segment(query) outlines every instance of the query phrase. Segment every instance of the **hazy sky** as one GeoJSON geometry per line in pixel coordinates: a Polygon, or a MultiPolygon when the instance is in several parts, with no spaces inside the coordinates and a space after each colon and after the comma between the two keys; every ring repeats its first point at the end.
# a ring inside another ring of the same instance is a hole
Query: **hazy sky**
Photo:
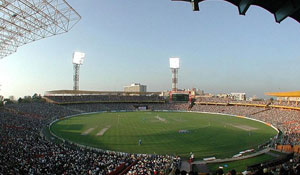
{"type": "Polygon", "coordinates": [[[289,17],[280,24],[276,23],[272,14],[257,6],[251,6],[245,16],[240,16],[236,7],[224,1],[205,1],[200,4],[200,12],[192,12],[192,6],[188,3],[165,0],[69,0],[70,4],[83,18],[70,32],[31,43],[19,48],[17,52],[0,60],[0,84],[2,84],[0,93],[6,97],[10,95],[18,96],[31,95],[36,92],[43,94],[46,90],[73,89],[73,74],[72,55],[74,51],[81,51],[86,53],[86,60],[80,70],[80,90],[123,90],[123,86],[136,82],[148,85],[148,91],[159,91],[171,89],[171,73],[168,62],[169,57],[181,57],[181,67],[179,71],[179,88],[199,88],[207,92],[215,93],[246,92],[248,96],[256,95],[262,97],[265,91],[287,91],[300,90],[299,84],[300,70],[300,24],[289,17]]]}

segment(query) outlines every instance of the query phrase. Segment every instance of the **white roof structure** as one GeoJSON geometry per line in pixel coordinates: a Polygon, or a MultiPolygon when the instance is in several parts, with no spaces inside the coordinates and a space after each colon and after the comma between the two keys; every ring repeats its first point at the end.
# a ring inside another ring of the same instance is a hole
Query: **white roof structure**
{"type": "Polygon", "coordinates": [[[17,51],[17,48],[25,44],[48,37],[64,33],[69,31],[81,18],[81,16],[64,0],[1,0],[0,3],[0,58],[5,57],[17,51]]]}

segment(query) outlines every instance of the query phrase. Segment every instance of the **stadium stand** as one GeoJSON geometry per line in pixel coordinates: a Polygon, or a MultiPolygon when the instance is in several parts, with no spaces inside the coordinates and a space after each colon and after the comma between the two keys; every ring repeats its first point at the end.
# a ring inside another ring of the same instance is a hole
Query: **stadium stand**
{"type": "Polygon", "coordinates": [[[156,95],[148,96],[128,96],[108,95],[78,95],[76,96],[51,96],[43,97],[47,100],[54,103],[59,104],[79,104],[84,103],[82,104],[89,103],[164,103],[165,99],[162,97],[156,95]]]}
{"type": "MultiPolygon", "coordinates": [[[[167,174],[176,170],[181,162],[179,157],[155,155],[133,154],[101,151],[101,152],[78,147],[69,142],[58,143],[53,140],[47,140],[44,132],[41,132],[44,127],[57,118],[86,112],[90,112],[116,110],[136,110],[135,106],[141,104],[132,102],[100,103],[85,104],[77,103],[67,103],[70,101],[74,102],[81,101],[81,97],[71,97],[63,100],[68,105],[59,105],[47,103],[28,103],[10,104],[0,108],[0,169],[0,174],[106,174],[147,174],[167,174]]],[[[299,153],[300,129],[300,111],[271,107],[267,108],[266,104],[246,105],[244,104],[254,104],[250,102],[240,105],[232,105],[233,102],[222,99],[210,99],[206,98],[207,101],[201,100],[204,104],[198,103],[192,107],[191,111],[195,111],[221,113],[245,116],[270,123],[282,131],[282,135],[268,145],[284,151],[299,153]]],[[[291,173],[299,173],[300,166],[298,156],[294,156],[291,162],[282,162],[276,165],[268,164],[267,171],[283,171],[291,173]]],[[[190,105],[186,103],[145,103],[142,105],[147,105],[149,110],[187,110],[190,105]]],[[[252,167],[251,172],[260,172],[264,166],[256,169],[252,167]]],[[[94,101],[94,97],[88,98],[86,100],[94,101]]]]}
{"type": "Polygon", "coordinates": [[[58,144],[47,140],[40,132],[44,126],[53,120],[59,117],[71,115],[80,113],[73,110],[69,110],[65,107],[52,104],[42,103],[26,103],[9,105],[0,109],[0,124],[1,134],[0,141],[1,145],[0,150],[0,174],[113,174],[116,169],[122,165],[127,167],[138,159],[138,165],[142,163],[147,166],[132,167],[134,171],[145,172],[163,172],[167,171],[164,163],[169,162],[168,168],[172,168],[177,166],[179,159],[169,156],[136,155],[123,153],[107,152],[98,152],[76,147],[70,143],[66,142],[58,144]],[[149,160],[163,163],[157,164],[149,169],[146,164],[149,160]]]}

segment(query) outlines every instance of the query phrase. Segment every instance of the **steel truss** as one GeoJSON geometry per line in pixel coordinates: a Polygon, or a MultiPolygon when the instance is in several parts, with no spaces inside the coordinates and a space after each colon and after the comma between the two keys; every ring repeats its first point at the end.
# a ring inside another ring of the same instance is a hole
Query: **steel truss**
{"type": "Polygon", "coordinates": [[[17,51],[18,47],[28,43],[48,37],[64,33],[69,31],[82,17],[64,0],[0,0],[0,58],[5,57],[17,51]]]}

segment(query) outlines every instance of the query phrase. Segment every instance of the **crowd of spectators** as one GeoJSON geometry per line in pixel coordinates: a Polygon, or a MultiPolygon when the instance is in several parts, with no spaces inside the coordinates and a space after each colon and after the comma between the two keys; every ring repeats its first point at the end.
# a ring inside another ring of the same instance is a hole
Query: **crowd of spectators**
{"type": "MultiPolygon", "coordinates": [[[[78,110],[68,109],[67,107],[44,103],[26,103],[22,104],[16,104],[8,105],[0,109],[0,174],[98,174],[109,174],[116,170],[120,165],[125,164],[128,166],[138,159],[137,167],[133,165],[133,171],[140,172],[146,170],[150,174],[154,174],[154,172],[165,172],[165,162],[170,163],[170,168],[178,164],[179,159],[174,159],[170,156],[160,156],[150,157],[147,155],[141,155],[113,152],[99,151],[82,148],[76,146],[71,143],[66,142],[62,143],[57,143],[47,140],[41,132],[42,128],[46,126],[51,121],[60,117],[69,115],[78,114],[78,110]],[[154,164],[149,164],[149,161],[157,163],[154,164]]],[[[145,174],[143,173],[134,173],[137,174],[145,174]]]]}
{"type": "Polygon", "coordinates": [[[230,106],[208,105],[195,105],[192,109],[192,111],[199,111],[206,112],[221,113],[237,115],[244,116],[266,122],[271,124],[283,132],[284,135],[278,144],[288,144],[295,145],[300,144],[300,111],[292,110],[286,110],[275,108],[262,108],[247,106],[230,106]]]}
{"type": "MultiPolygon", "coordinates": [[[[208,112],[229,114],[236,115],[245,116],[263,121],[271,124],[282,131],[285,134],[280,144],[300,144],[300,111],[292,110],[284,110],[276,108],[265,108],[250,106],[219,105],[194,105],[191,111],[195,111],[208,112]]],[[[93,104],[71,104],[66,106],[66,108],[71,109],[75,111],[86,112],[108,111],[113,110],[137,110],[136,106],[140,106],[143,105],[147,106],[147,109],[154,110],[180,110],[184,111],[188,109],[189,106],[188,103],[167,103],[159,104],[151,103],[147,104],[131,103],[97,103],[93,104]]]]}
{"type": "Polygon", "coordinates": [[[206,102],[221,103],[227,103],[231,102],[231,99],[227,98],[211,97],[197,97],[196,100],[196,102],[206,102]]]}
{"type": "Polygon", "coordinates": [[[300,102],[290,101],[283,101],[275,100],[277,101],[273,101],[272,104],[274,105],[285,106],[300,107],[300,102]]]}
{"type": "Polygon", "coordinates": [[[127,173],[127,175],[146,174],[155,174],[153,175],[160,174],[168,174],[173,170],[178,168],[179,167],[180,159],[179,157],[165,156],[155,155],[151,155],[143,154],[138,157],[138,160],[135,165],[133,165],[127,173]]]}
{"type": "Polygon", "coordinates": [[[78,110],[82,112],[91,112],[104,111],[121,110],[134,110],[137,108],[134,106],[139,104],[131,103],[93,103],[91,104],[70,104],[66,105],[67,108],[75,110],[78,110]]]}
{"type": "Polygon", "coordinates": [[[91,112],[104,111],[123,110],[137,110],[139,106],[140,107],[145,107],[149,110],[187,110],[187,109],[189,105],[188,103],[172,103],[174,104],[166,103],[118,103],[95,103],[91,104],[69,104],[64,106],[70,109],[81,112],[91,112]]]}
{"type": "Polygon", "coordinates": [[[124,95],[78,95],[74,96],[49,96],[45,97],[55,102],[62,103],[75,103],[94,102],[138,102],[136,103],[145,102],[163,102],[166,100],[162,97],[157,95],[140,95],[136,96],[124,95]]]}
{"type": "MultiPolygon", "coordinates": [[[[274,108],[265,108],[246,106],[237,106],[229,105],[231,106],[215,105],[194,105],[191,111],[211,112],[216,113],[223,113],[228,114],[245,116],[263,121],[271,124],[282,131],[285,135],[281,141],[281,144],[300,144],[300,111],[292,110],[285,110],[274,108]]],[[[184,111],[188,109],[188,103],[164,103],[160,104],[152,103],[147,104],[131,103],[95,103],[93,104],[70,104],[63,107],[67,110],[70,110],[78,112],[94,112],[101,111],[124,110],[137,110],[136,106],[147,106],[147,109],[154,110],[180,110],[184,111]]],[[[18,106],[19,109],[23,106],[18,106]]],[[[39,107],[35,106],[38,110],[39,107]]],[[[25,109],[21,111],[26,111],[25,109]]],[[[31,108],[34,109],[34,107],[31,108]]]]}
{"type": "Polygon", "coordinates": [[[210,97],[197,97],[196,102],[209,103],[224,103],[237,104],[235,103],[244,104],[250,104],[267,105],[275,105],[279,106],[296,107],[300,107],[300,102],[290,101],[283,101],[270,99],[264,100],[264,99],[248,101],[250,100],[234,100],[230,98],[211,97],[210,97]]]}
{"type": "MultiPolygon", "coordinates": [[[[131,165],[127,174],[164,174],[179,165],[180,158],[168,156],[132,154],[91,150],[77,147],[70,143],[57,143],[47,140],[41,132],[42,128],[46,126],[52,121],[60,117],[72,115],[87,112],[107,111],[118,110],[136,110],[138,106],[147,106],[147,109],[154,110],[179,110],[184,111],[188,109],[189,103],[104,103],[82,104],[71,104],[62,106],[46,103],[21,103],[19,104],[11,104],[4,107],[0,108],[0,174],[100,174],[108,174],[112,172],[122,164],[131,165]]],[[[299,144],[300,138],[300,111],[292,110],[283,110],[275,108],[263,108],[247,106],[219,105],[194,105],[191,111],[211,112],[245,116],[270,123],[282,131],[284,134],[279,144],[289,144],[294,145],[299,144]]]]}

